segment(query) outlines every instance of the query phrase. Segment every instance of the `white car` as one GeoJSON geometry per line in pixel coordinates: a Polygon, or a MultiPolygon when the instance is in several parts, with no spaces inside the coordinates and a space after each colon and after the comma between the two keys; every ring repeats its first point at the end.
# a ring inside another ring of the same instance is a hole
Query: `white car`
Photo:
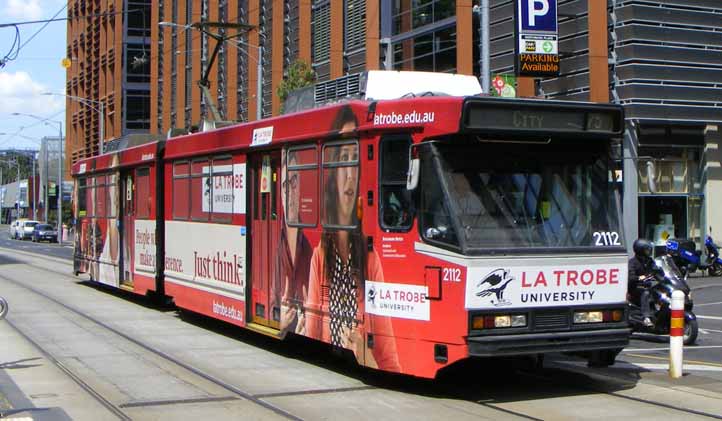
{"type": "Polygon", "coordinates": [[[19,219],[14,221],[10,224],[9,235],[11,239],[18,239],[18,227],[22,225],[22,223],[26,221],[28,219],[19,219]]]}
{"type": "Polygon", "coordinates": [[[21,224],[22,225],[16,228],[16,238],[23,240],[27,239],[31,239],[35,225],[39,224],[39,221],[30,220],[20,221],[21,224]]]}

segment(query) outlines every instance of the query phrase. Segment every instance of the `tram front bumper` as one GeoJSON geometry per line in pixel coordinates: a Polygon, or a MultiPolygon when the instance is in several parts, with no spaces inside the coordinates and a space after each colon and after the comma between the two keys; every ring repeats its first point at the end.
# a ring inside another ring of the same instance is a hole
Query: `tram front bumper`
{"type": "Polygon", "coordinates": [[[622,349],[628,345],[631,332],[631,328],[612,328],[612,329],[559,332],[531,333],[526,334],[504,335],[475,336],[467,338],[469,356],[486,357],[519,355],[558,352],[572,352],[608,349],[622,349]]]}

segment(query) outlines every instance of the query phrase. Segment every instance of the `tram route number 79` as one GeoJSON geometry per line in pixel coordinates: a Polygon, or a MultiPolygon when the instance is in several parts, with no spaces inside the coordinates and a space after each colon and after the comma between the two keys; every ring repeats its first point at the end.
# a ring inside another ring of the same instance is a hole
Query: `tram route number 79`
{"type": "Polygon", "coordinates": [[[461,268],[453,268],[443,267],[442,270],[442,280],[445,282],[461,282],[461,268]]]}
{"type": "Polygon", "coordinates": [[[593,232],[594,244],[596,246],[610,246],[621,245],[618,232],[609,232],[604,231],[604,232],[593,232]]]}

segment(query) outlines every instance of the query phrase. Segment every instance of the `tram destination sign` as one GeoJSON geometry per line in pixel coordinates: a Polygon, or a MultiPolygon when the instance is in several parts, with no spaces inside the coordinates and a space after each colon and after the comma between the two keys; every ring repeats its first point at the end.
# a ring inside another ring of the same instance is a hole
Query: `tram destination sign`
{"type": "Polygon", "coordinates": [[[499,106],[484,106],[480,104],[470,104],[466,111],[465,128],[474,132],[497,132],[504,131],[533,133],[537,134],[554,133],[583,133],[608,134],[621,134],[621,111],[616,109],[577,109],[569,107],[499,106]]]}
{"type": "Polygon", "coordinates": [[[557,0],[516,0],[515,50],[516,62],[516,72],[518,76],[547,77],[559,76],[558,28],[557,11],[557,0]]]}

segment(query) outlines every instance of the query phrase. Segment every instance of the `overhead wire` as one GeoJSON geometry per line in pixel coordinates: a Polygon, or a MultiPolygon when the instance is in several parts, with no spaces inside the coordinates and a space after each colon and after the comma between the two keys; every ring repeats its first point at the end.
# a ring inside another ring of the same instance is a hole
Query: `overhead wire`
{"type": "MultiPolygon", "coordinates": [[[[24,42],[19,46],[18,51],[18,52],[33,39],[48,26],[51,22],[49,21],[44,23],[44,25],[40,28],[24,42]]],[[[65,3],[55,14],[51,19],[51,20],[57,18],[57,16],[67,8],[67,3],[65,3]]]]}
{"type": "Polygon", "coordinates": [[[16,59],[18,56],[20,48],[20,33],[18,25],[14,25],[15,31],[15,37],[8,53],[4,57],[0,59],[0,68],[3,68],[6,64],[8,62],[16,59]]]}

